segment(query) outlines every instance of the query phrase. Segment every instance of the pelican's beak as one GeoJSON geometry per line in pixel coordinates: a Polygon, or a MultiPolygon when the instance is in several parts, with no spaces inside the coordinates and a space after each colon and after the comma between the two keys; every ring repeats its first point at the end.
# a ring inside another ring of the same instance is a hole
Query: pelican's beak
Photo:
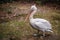
{"type": "Polygon", "coordinates": [[[27,15],[24,22],[26,22],[29,18],[30,14],[27,14],[27,15]]]}
{"type": "Polygon", "coordinates": [[[31,9],[30,11],[27,15],[24,22],[26,22],[29,18],[30,15],[32,11],[31,9]]]}

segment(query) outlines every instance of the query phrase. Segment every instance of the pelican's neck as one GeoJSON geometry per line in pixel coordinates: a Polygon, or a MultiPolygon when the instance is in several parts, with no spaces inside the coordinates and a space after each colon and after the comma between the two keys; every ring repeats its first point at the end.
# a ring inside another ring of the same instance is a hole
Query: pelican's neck
{"type": "Polygon", "coordinates": [[[36,12],[36,10],[32,11],[30,17],[28,18],[30,19],[28,20],[33,19],[33,17],[36,12]]]}

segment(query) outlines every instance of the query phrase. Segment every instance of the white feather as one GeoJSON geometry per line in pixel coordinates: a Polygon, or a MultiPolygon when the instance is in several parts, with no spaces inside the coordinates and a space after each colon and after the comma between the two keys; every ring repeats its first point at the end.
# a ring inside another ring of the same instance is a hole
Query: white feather
{"type": "Polygon", "coordinates": [[[35,18],[34,20],[33,16],[37,10],[37,8],[34,4],[32,7],[31,5],[31,10],[33,10],[33,11],[30,16],[29,18],[30,22],[30,23],[32,26],[34,28],[38,30],[40,30],[44,32],[46,31],[51,32],[53,31],[51,31],[52,29],[50,22],[44,19],[39,18],[35,18]]]}

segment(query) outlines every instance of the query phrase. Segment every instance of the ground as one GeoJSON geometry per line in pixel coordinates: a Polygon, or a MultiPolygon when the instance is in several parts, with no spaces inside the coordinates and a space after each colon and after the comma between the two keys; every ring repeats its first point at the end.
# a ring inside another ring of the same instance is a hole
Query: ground
{"type": "MultiPolygon", "coordinates": [[[[1,13],[1,15],[3,15],[3,16],[1,16],[1,19],[3,19],[3,21],[6,19],[7,20],[9,21],[5,23],[5,22],[4,22],[0,24],[1,27],[6,27],[6,28],[4,28],[4,29],[2,28],[3,30],[2,32],[6,32],[4,33],[5,34],[7,35],[8,34],[9,36],[7,36],[7,40],[9,40],[9,37],[11,37],[13,40],[57,40],[57,36],[54,35],[59,33],[57,33],[57,29],[56,28],[58,27],[56,26],[57,24],[54,23],[56,21],[58,23],[58,21],[55,20],[55,21],[53,19],[54,14],[56,14],[56,12],[59,12],[60,10],[57,9],[57,7],[54,7],[49,5],[39,5],[37,4],[37,8],[38,8],[38,10],[37,13],[35,15],[34,18],[38,17],[38,18],[43,18],[49,21],[52,24],[52,28],[53,28],[54,34],[52,36],[50,36],[49,37],[48,36],[43,38],[41,37],[40,39],[39,37],[37,38],[37,37],[34,37],[32,35],[38,31],[32,28],[29,24],[29,21],[24,22],[26,17],[30,10],[30,6],[32,5],[31,3],[26,3],[24,4],[24,3],[17,3],[15,2],[15,3],[7,3],[7,4],[3,4],[1,5],[2,6],[2,8],[5,8],[2,12],[0,12],[1,13]],[[10,36],[13,35],[12,37],[10,36]],[[4,31],[7,30],[7,31],[4,31]],[[2,13],[4,13],[2,14],[2,13]],[[6,18],[4,19],[4,18],[6,18]],[[8,13],[8,14],[7,14],[8,13]]],[[[5,39],[4,40],[5,40],[5,39]]]]}

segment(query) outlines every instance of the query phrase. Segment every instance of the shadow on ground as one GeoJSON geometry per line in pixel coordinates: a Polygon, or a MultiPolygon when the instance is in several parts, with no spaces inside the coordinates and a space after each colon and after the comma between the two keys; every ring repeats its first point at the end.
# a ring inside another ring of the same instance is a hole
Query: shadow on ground
{"type": "Polygon", "coordinates": [[[21,40],[58,40],[58,37],[56,35],[52,35],[44,37],[43,36],[37,37],[36,37],[32,35],[26,35],[26,37],[22,37],[21,40]]]}

